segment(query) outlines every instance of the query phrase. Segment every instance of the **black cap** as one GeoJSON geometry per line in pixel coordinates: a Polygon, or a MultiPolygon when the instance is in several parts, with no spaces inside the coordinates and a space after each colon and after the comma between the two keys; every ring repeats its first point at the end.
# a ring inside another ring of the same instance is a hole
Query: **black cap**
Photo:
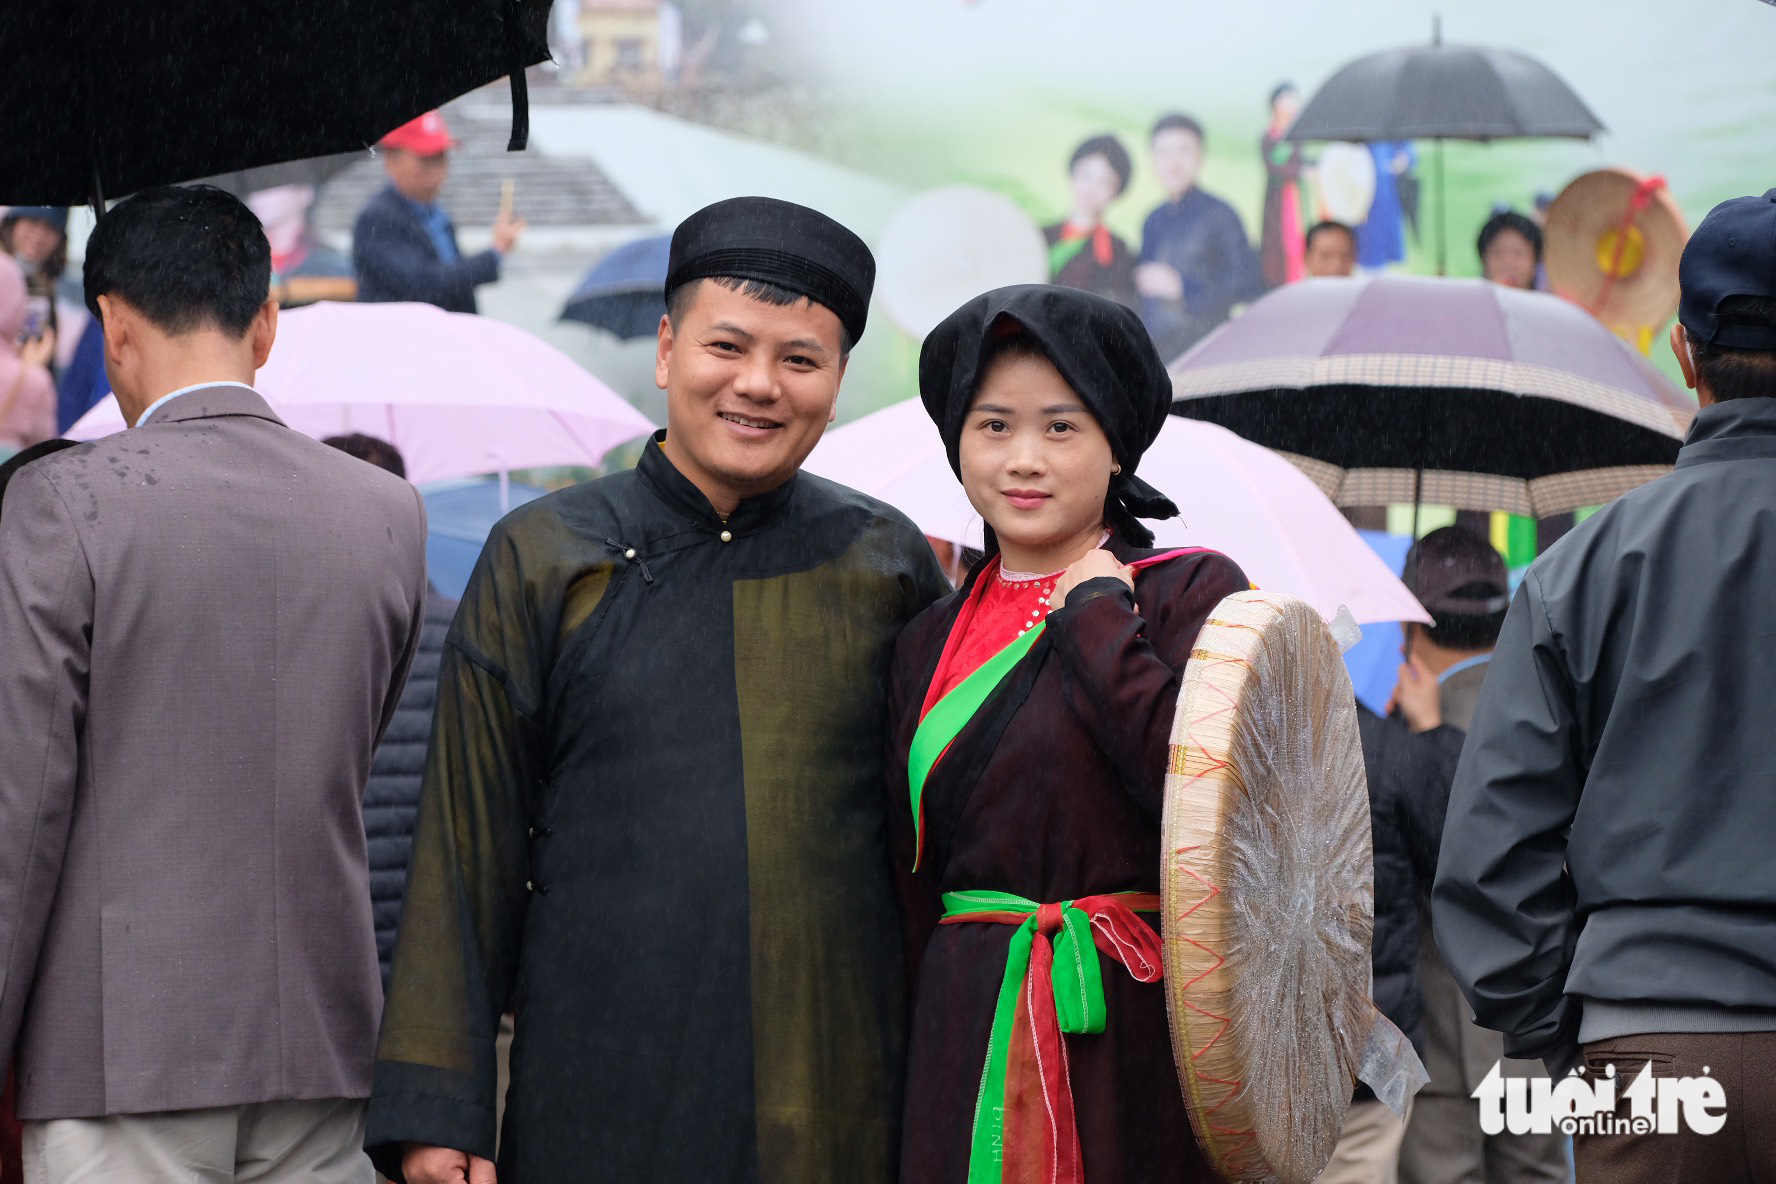
{"type": "Polygon", "coordinates": [[[685,283],[701,278],[726,277],[765,282],[796,292],[834,311],[853,344],[864,334],[876,263],[864,240],[833,219],[805,206],[766,197],[743,197],[721,201],[701,209],[683,221],[673,234],[664,293],[667,300],[685,283]]]}
{"type": "Polygon", "coordinates": [[[1776,187],[1759,197],[1739,197],[1716,205],[1693,232],[1682,254],[1679,270],[1681,297],[1678,318],[1690,335],[1700,342],[1725,348],[1768,351],[1776,350],[1776,327],[1737,323],[1721,324],[1717,317],[1723,299],[1736,296],[1776,298],[1776,187]]]}
{"type": "Polygon", "coordinates": [[[1508,577],[1504,560],[1485,538],[1466,528],[1451,526],[1433,530],[1413,544],[1406,561],[1404,581],[1423,606],[1441,623],[1445,617],[1485,617],[1504,611],[1509,605],[1508,577]]]}

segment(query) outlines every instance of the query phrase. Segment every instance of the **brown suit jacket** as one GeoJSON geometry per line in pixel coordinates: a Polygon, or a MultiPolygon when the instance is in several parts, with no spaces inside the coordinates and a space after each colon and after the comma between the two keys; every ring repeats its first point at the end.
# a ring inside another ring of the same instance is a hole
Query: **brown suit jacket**
{"type": "Polygon", "coordinates": [[[190,391],[159,408],[148,424],[28,465],[9,485],[0,517],[0,965],[0,1059],[17,1054],[19,1116],[46,1119],[200,1108],[275,1100],[368,1096],[381,1001],[360,807],[373,747],[397,700],[419,631],[424,589],[424,508],[408,483],[286,428],[257,394],[233,385],[190,391]]]}

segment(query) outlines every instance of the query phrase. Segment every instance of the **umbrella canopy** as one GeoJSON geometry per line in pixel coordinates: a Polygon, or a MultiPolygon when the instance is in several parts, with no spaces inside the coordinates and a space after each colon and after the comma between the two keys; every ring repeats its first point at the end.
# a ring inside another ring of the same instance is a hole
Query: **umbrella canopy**
{"type": "Polygon", "coordinates": [[[1370,54],[1348,64],[1332,75],[1303,107],[1285,138],[1300,141],[1377,141],[1439,139],[1487,140],[1532,137],[1588,138],[1606,129],[1577,94],[1550,68],[1528,55],[1502,49],[1436,42],[1370,54]]]}
{"type": "Polygon", "coordinates": [[[1341,506],[1418,502],[1542,516],[1603,503],[1670,469],[1696,407],[1639,355],[1583,310],[1555,297],[1475,280],[1386,275],[1374,278],[1312,280],[1274,290],[1172,364],[1176,414],[1220,424],[1251,440],[1289,455],[1341,506]]]}
{"type": "Polygon", "coordinates": [[[223,188],[243,200],[253,193],[289,185],[304,185],[318,188],[346,168],[369,157],[362,150],[286,162],[255,168],[237,170],[205,178],[203,182],[223,188]]]}
{"type": "Polygon", "coordinates": [[[1434,22],[1432,43],[1370,54],[1341,68],[1306,103],[1285,136],[1294,141],[1383,141],[1434,140],[1437,201],[1437,271],[1447,273],[1446,185],[1444,179],[1443,140],[1452,139],[1483,141],[1507,138],[1548,137],[1588,138],[1606,129],[1564,81],[1541,62],[1515,51],[1441,43],[1440,22],[1434,22]]]}
{"type": "Polygon", "coordinates": [[[643,238],[615,248],[590,270],[563,308],[559,319],[577,321],[608,332],[620,339],[654,337],[665,308],[663,289],[668,270],[671,235],[643,238]]]}
{"type": "Polygon", "coordinates": [[[30,131],[0,139],[0,201],[12,204],[74,204],[160,184],[365,148],[393,128],[501,75],[513,75],[514,145],[523,147],[524,67],[547,59],[548,0],[386,0],[371,5],[350,0],[182,0],[178,3],[117,4],[91,0],[11,0],[0,26],[0,59],[8,63],[8,84],[0,95],[0,126],[30,131]]]}
{"type": "MultiPolygon", "coordinates": [[[[1358,622],[1430,620],[1405,587],[1312,482],[1280,456],[1214,426],[1172,418],[1143,457],[1140,474],[1170,497],[1182,510],[1180,518],[1150,523],[1158,546],[1200,546],[1220,550],[1235,559],[1258,586],[1304,599],[1330,621],[1344,605],[1358,622]]],[[[827,431],[804,468],[872,495],[906,513],[927,535],[974,547],[982,546],[981,522],[948,464],[942,439],[916,398],[827,431]]]]}
{"type": "Polygon", "coordinates": [[[428,532],[426,554],[428,579],[442,594],[460,601],[475,564],[494,525],[511,509],[544,496],[547,490],[519,483],[502,483],[496,480],[474,479],[429,484],[420,490],[426,506],[428,532]]]}
{"type": "MultiPolygon", "coordinates": [[[[623,398],[554,347],[516,327],[486,317],[445,312],[429,305],[322,303],[280,315],[276,344],[255,385],[290,427],[315,437],[360,432],[387,440],[403,452],[409,477],[416,483],[517,469],[561,465],[596,466],[610,449],[650,432],[654,426],[623,398]]],[[[94,439],[125,427],[114,397],[108,395],[69,430],[71,439],[94,439]]]]}

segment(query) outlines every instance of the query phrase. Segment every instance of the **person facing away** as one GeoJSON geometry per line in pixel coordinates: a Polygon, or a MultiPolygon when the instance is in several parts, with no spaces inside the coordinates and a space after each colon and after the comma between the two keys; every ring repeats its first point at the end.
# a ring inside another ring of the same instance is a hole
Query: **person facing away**
{"type": "Polygon", "coordinates": [[[919,616],[896,643],[890,713],[889,826],[916,989],[900,1172],[907,1184],[1066,1177],[1076,1148],[1085,1181],[1213,1180],[1191,1133],[1172,1061],[1155,928],[1164,768],[1182,672],[1203,621],[1223,597],[1251,586],[1231,559],[1204,550],[1156,551],[1142,518],[1175,517],[1177,508],[1135,472],[1166,419],[1171,395],[1166,370],[1135,313],[1110,301],[1062,287],[1031,285],[997,289],[966,303],[927,336],[920,362],[920,391],[971,502],[986,522],[988,557],[958,590],[919,616]],[[1078,924],[1108,926],[1128,939],[1117,959],[1098,955],[1102,1033],[1066,1036],[1052,1020],[1053,986],[1031,981],[1052,1019],[1033,1030],[1035,1056],[995,1041],[1015,1025],[994,1013],[1018,925],[1035,915],[1038,941],[1049,941],[1069,900],[1078,924]],[[982,1095],[984,1079],[1004,1085],[982,1095]]]}
{"type": "MultiPolygon", "coordinates": [[[[1546,1076],[1538,1064],[1507,1059],[1500,1036],[1476,1025],[1430,934],[1428,881],[1412,904],[1426,939],[1417,944],[1416,978],[1422,999],[1425,1066],[1430,1080],[1417,1097],[1400,1146],[1399,1171],[1403,1184],[1480,1184],[1567,1180],[1565,1137],[1559,1133],[1487,1134],[1480,1125],[1480,1104],[1472,1095],[1496,1064],[1510,1076],[1546,1076]]],[[[1404,580],[1433,618],[1433,625],[1407,623],[1391,725],[1410,729],[1416,748],[1439,750],[1453,732],[1455,755],[1471,722],[1508,603],[1508,578],[1504,560],[1484,536],[1455,525],[1434,530],[1415,543],[1405,559],[1404,580]]],[[[1437,759],[1412,790],[1440,820],[1446,808],[1455,767],[1454,759],[1437,759]]],[[[1432,833],[1432,864],[1443,832],[1432,833]]]]}
{"type": "Polygon", "coordinates": [[[1307,231],[1304,241],[1304,260],[1305,274],[1309,277],[1345,278],[1356,274],[1356,235],[1350,227],[1340,222],[1324,220],[1317,223],[1307,231]]]}
{"type": "MultiPolygon", "coordinates": [[[[1423,998],[1417,968],[1421,947],[1430,941],[1429,927],[1421,919],[1433,879],[1449,785],[1462,743],[1462,732],[1443,724],[1416,736],[1403,719],[1379,716],[1359,701],[1357,719],[1367,777],[1372,828],[1374,921],[1371,949],[1374,1003],[1408,1038],[1421,1057],[1425,1056],[1423,998]]],[[[1404,1123],[1363,1082],[1358,1084],[1331,1159],[1317,1179],[1317,1184],[1393,1184],[1399,1177],[1399,1152],[1414,1111],[1404,1123]]]]}
{"type": "Polygon", "coordinates": [[[1110,204],[1125,191],[1132,175],[1132,163],[1127,150],[1115,136],[1103,135],[1088,138],[1076,148],[1070,163],[1072,206],[1066,219],[1043,229],[1049,248],[1050,282],[1095,293],[1133,308],[1139,303],[1134,284],[1134,258],[1126,243],[1103,222],[1110,204]]]}
{"type": "Polygon", "coordinates": [[[1476,248],[1481,262],[1483,278],[1504,286],[1526,290],[1535,290],[1543,248],[1543,235],[1540,227],[1528,217],[1515,211],[1507,210],[1495,214],[1484,224],[1477,239],[1476,248]]]}
{"type": "Polygon", "coordinates": [[[27,322],[27,285],[22,271],[12,258],[0,253],[0,458],[57,436],[57,391],[48,367],[54,347],[54,331],[44,327],[34,334],[27,322]]]}
{"type": "Polygon", "coordinates": [[[894,1167],[904,1043],[903,977],[881,795],[888,660],[894,635],[949,587],[920,531],[892,508],[798,469],[833,417],[850,349],[864,331],[875,262],[858,236],[816,211],[770,198],[733,198],[693,214],[674,232],[655,364],[669,419],[630,470],[544,497],[517,509],[495,528],[461,601],[440,668],[436,716],[381,1041],[367,1145],[384,1174],[416,1184],[492,1177],[495,1140],[495,1036],[502,1012],[517,1013],[497,1176],[505,1184],[599,1178],[629,1181],[889,1181],[894,1167]]]}
{"type": "MultiPolygon", "coordinates": [[[[380,973],[385,993],[400,915],[437,688],[438,669],[456,603],[427,581],[421,631],[410,670],[395,710],[374,753],[363,802],[373,916],[380,973]]],[[[360,433],[325,438],[321,442],[406,480],[405,458],[392,443],[360,433]]]]}
{"type": "Polygon", "coordinates": [[[1433,901],[1438,941],[1479,1022],[1502,1033],[1511,1053],[1628,1080],[1650,1064],[1653,1078],[1714,1076],[1725,1096],[1725,1127],[1707,1135],[1686,1120],[1675,1133],[1578,1134],[1574,1146],[1579,1181],[1762,1181],[1776,1178],[1776,1100],[1770,1095],[1768,1067],[1776,1058],[1776,881],[1768,840],[1776,830],[1776,732],[1762,716],[1776,689],[1767,641],[1776,631],[1776,551],[1767,544],[1776,503],[1776,189],[1717,205],[1692,234],[1679,262],[1680,308],[1669,342],[1701,406],[1671,472],[1623,496],[1577,527],[1530,567],[1507,616],[1456,778],[1433,901]]]}
{"type": "Polygon", "coordinates": [[[354,223],[352,264],[358,278],[357,299],[364,302],[408,301],[430,303],[451,312],[477,313],[475,288],[498,280],[504,258],[514,249],[527,224],[518,215],[502,210],[492,228],[490,249],[466,258],[458,248],[454,225],[438,201],[449,172],[449,154],[457,145],[440,113],[432,111],[390,132],[380,143],[389,183],[366,203],[354,223]]]}
{"type": "Polygon", "coordinates": [[[373,747],[394,709],[419,634],[424,583],[424,509],[412,487],[287,428],[250,386],[276,336],[268,244],[250,210],[219,188],[151,187],[100,218],[86,248],[85,293],[103,327],[109,377],[129,430],[34,461],[12,476],[0,525],[0,734],[8,738],[0,783],[0,1056],[16,1055],[27,1179],[121,1184],[144,1180],[369,1181],[361,1144],[380,1001],[360,804],[373,747]]]}
{"type": "Polygon", "coordinates": [[[1141,316],[1162,356],[1168,363],[1225,320],[1235,305],[1254,298],[1263,288],[1258,261],[1236,212],[1225,202],[1196,186],[1203,162],[1205,141],[1201,125],[1185,114],[1167,114],[1157,121],[1149,139],[1155,173],[1166,193],[1166,200],[1149,215],[1144,226],[1140,260],[1134,279],[1142,299],[1141,316]]]}

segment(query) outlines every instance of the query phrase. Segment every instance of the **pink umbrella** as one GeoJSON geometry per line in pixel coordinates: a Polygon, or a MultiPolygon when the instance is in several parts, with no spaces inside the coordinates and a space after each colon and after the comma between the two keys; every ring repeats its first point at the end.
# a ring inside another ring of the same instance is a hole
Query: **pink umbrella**
{"type": "MultiPolygon", "coordinates": [[[[1214,425],[1171,417],[1141,461],[1141,475],[1172,498],[1182,510],[1181,518],[1150,523],[1159,546],[1205,546],[1231,555],[1259,587],[1293,595],[1313,605],[1329,622],[1344,605],[1357,622],[1431,621],[1417,601],[1313,482],[1285,458],[1214,425]]],[[[928,535],[975,547],[982,545],[981,522],[948,465],[940,436],[917,400],[908,400],[828,431],[805,464],[808,471],[847,484],[901,509],[928,535]]]]}
{"type": "MultiPolygon", "coordinates": [[[[282,314],[270,360],[257,376],[256,386],[290,427],[316,438],[359,431],[390,441],[404,454],[409,478],[418,483],[552,465],[596,466],[610,449],[652,431],[652,423],[622,397],[554,347],[523,330],[491,318],[445,312],[430,305],[323,303],[282,314]]],[[[95,439],[125,427],[114,398],[108,396],[69,429],[70,439],[95,439]]]]}

